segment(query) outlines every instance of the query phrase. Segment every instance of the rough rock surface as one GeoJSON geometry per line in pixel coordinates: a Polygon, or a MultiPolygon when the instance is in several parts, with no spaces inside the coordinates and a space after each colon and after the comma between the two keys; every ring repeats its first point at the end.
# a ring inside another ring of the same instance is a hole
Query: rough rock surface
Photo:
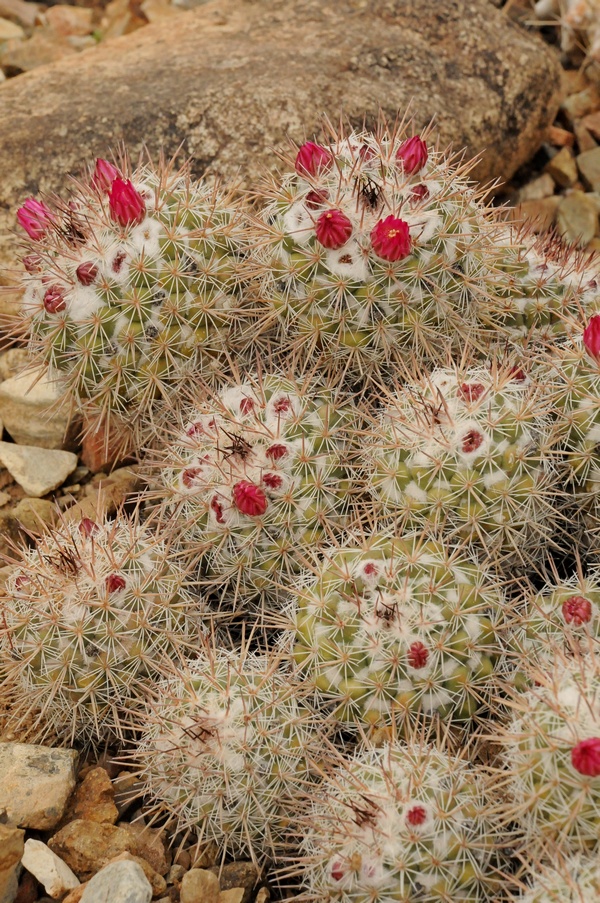
{"type": "Polygon", "coordinates": [[[52,837],[49,843],[50,848],[62,858],[83,882],[110,861],[125,852],[145,859],[158,874],[166,873],[169,867],[164,858],[164,846],[157,846],[157,832],[140,828],[139,833],[128,824],[118,826],[77,819],[68,824],[52,837]]]}
{"type": "Polygon", "coordinates": [[[0,903],[12,903],[16,896],[18,885],[18,875],[19,865],[24,849],[24,831],[7,825],[0,824],[0,903]]]}
{"type": "Polygon", "coordinates": [[[23,858],[23,865],[43,886],[46,891],[51,897],[56,898],[64,896],[66,892],[78,886],[79,881],[68,866],[42,842],[31,838],[26,841],[23,858]]]}
{"type": "Polygon", "coordinates": [[[106,770],[101,767],[90,768],[76,790],[66,815],[66,820],[82,819],[99,823],[114,824],[118,818],[118,810],[114,803],[115,789],[106,770]]]}
{"type": "Polygon", "coordinates": [[[215,0],[194,10],[8,81],[0,91],[0,183],[4,186],[0,226],[0,263],[15,266],[18,243],[14,230],[15,209],[28,194],[63,189],[68,171],[79,171],[84,161],[103,154],[122,137],[135,155],[145,143],[154,155],[162,144],[169,153],[182,143],[197,175],[207,168],[228,178],[240,171],[250,186],[263,165],[276,162],[269,146],[284,146],[287,133],[297,141],[314,133],[323,111],[336,120],[342,111],[355,124],[375,122],[379,107],[392,119],[410,104],[418,128],[435,116],[440,140],[473,153],[489,150],[475,172],[482,179],[507,178],[535,151],[559,104],[559,67],[553,54],[538,38],[519,29],[485,0],[304,0],[215,0]]]}
{"type": "Polygon", "coordinates": [[[40,368],[27,371],[10,377],[0,384],[0,415],[7,430],[16,443],[52,449],[72,449],[77,447],[77,437],[79,433],[79,426],[70,415],[66,407],[58,409],[56,405],[61,395],[61,390],[56,383],[48,379],[40,368]]]}
{"type": "Polygon", "coordinates": [[[78,467],[78,456],[70,452],[9,443],[0,442],[0,461],[14,479],[25,491],[30,497],[41,497],[61,486],[68,476],[78,467]]]}
{"type": "Polygon", "coordinates": [[[152,896],[152,888],[139,865],[131,861],[120,861],[108,865],[95,875],[88,883],[81,898],[81,903],[150,903],[152,896]]]}
{"type": "Polygon", "coordinates": [[[50,830],[61,820],[69,797],[75,786],[75,765],[79,754],[73,750],[55,749],[30,744],[12,743],[0,743],[0,810],[6,809],[8,821],[21,827],[39,830],[50,830]]]}

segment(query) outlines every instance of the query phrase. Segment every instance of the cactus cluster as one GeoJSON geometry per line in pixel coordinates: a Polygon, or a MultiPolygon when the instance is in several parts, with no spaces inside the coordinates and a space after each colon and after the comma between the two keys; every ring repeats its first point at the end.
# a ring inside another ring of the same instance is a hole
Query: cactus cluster
{"type": "Polygon", "coordinates": [[[178,523],[178,542],[184,556],[199,560],[205,581],[214,586],[229,580],[235,602],[244,605],[252,602],[254,596],[274,605],[290,577],[300,569],[303,550],[317,546],[339,532],[350,509],[350,484],[343,456],[350,407],[340,394],[313,383],[293,382],[277,375],[266,375],[259,379],[250,377],[187,409],[184,429],[168,447],[160,474],[165,509],[178,523]]]}
{"type": "Polygon", "coordinates": [[[245,250],[239,203],[232,200],[230,193],[192,180],[185,168],[177,171],[163,160],[157,168],[146,163],[131,172],[128,163],[121,170],[101,159],[77,186],[68,202],[57,201],[52,207],[30,199],[20,211],[20,221],[29,236],[22,314],[32,353],[47,363],[71,399],[96,416],[146,426],[156,400],[171,396],[192,371],[211,380],[241,319],[240,268],[245,250]]]}
{"type": "Polygon", "coordinates": [[[557,868],[546,864],[539,866],[532,873],[533,885],[517,898],[520,903],[592,903],[600,897],[600,863],[593,858],[581,856],[573,856],[557,868]]]}
{"type": "Polygon", "coordinates": [[[204,629],[200,604],[186,590],[184,573],[171,560],[164,544],[139,524],[124,518],[97,523],[86,517],[77,523],[64,522],[52,533],[40,539],[38,547],[27,551],[7,582],[2,608],[0,636],[0,676],[5,685],[18,687],[18,701],[14,719],[35,722],[54,735],[76,742],[100,744],[107,738],[122,738],[126,713],[142,704],[145,682],[158,679],[162,671],[188,647],[193,647],[204,629]]]}
{"type": "Polygon", "coordinates": [[[294,657],[305,680],[315,688],[318,704],[331,701],[335,719],[351,727],[391,723],[395,714],[405,718],[406,713],[437,714],[446,719],[467,720],[489,702],[496,663],[501,653],[500,633],[502,596],[490,578],[467,555],[417,534],[407,534],[398,539],[384,533],[358,543],[325,549],[313,575],[308,575],[293,595],[296,601],[292,611],[295,633],[294,657]]]}
{"type": "Polygon", "coordinates": [[[406,746],[392,745],[377,749],[362,748],[320,787],[310,815],[310,826],[303,844],[307,858],[306,891],[309,900],[351,903],[401,901],[407,903],[478,902],[497,899],[498,888],[491,862],[493,843],[493,826],[486,817],[483,789],[479,776],[462,760],[421,743],[406,746]]]}
{"type": "Polygon", "coordinates": [[[369,430],[370,477],[374,499],[385,515],[474,543],[497,563],[527,562],[540,555],[552,535],[558,515],[548,419],[549,401],[519,365],[497,365],[491,367],[449,368],[435,370],[401,387],[369,430]]]}

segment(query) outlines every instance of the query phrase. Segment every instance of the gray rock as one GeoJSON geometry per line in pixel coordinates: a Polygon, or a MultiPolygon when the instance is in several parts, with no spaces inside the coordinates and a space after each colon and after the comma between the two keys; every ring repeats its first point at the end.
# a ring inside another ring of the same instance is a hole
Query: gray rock
{"type": "Polygon", "coordinates": [[[577,164],[582,177],[585,183],[595,192],[600,192],[600,147],[581,154],[577,157],[577,164]]]}
{"type": "Polygon", "coordinates": [[[30,194],[65,189],[69,174],[98,155],[104,156],[119,138],[127,142],[134,157],[145,145],[153,155],[173,152],[182,143],[197,175],[207,170],[230,179],[241,173],[250,188],[265,165],[274,169],[278,160],[270,148],[286,146],[287,135],[300,142],[318,130],[322,112],[337,120],[342,110],[353,124],[375,124],[380,109],[392,120],[409,107],[418,130],[434,117],[441,146],[466,147],[468,157],[486,151],[474,171],[478,179],[507,178],[538,148],[560,102],[560,70],[556,58],[540,38],[517,27],[485,0],[412,0],[215,0],[196,9],[160,22],[6,82],[0,93],[0,178],[4,200],[0,217],[0,264],[16,262],[18,240],[14,232],[16,207],[30,194]]]}
{"type": "Polygon", "coordinates": [[[518,192],[517,197],[518,202],[531,201],[538,201],[553,195],[555,188],[554,180],[550,174],[547,172],[523,186],[518,192]]]}
{"type": "Polygon", "coordinates": [[[67,891],[79,886],[80,882],[67,865],[41,841],[29,838],[26,842],[22,862],[24,867],[41,883],[48,894],[55,899],[64,896],[67,891]]]}
{"type": "Polygon", "coordinates": [[[52,749],[38,745],[15,743],[0,743],[0,810],[5,809],[9,822],[24,828],[39,830],[49,830],[55,827],[62,817],[69,797],[75,787],[75,770],[78,754],[74,750],[52,749]]]}
{"type": "Polygon", "coordinates": [[[16,443],[52,449],[71,449],[76,447],[79,428],[66,408],[58,408],[57,404],[61,398],[61,389],[39,369],[30,369],[0,383],[0,415],[8,432],[16,443]]]}
{"type": "Polygon", "coordinates": [[[39,498],[59,487],[76,468],[78,464],[77,455],[66,451],[0,442],[0,462],[8,470],[15,480],[25,491],[27,495],[39,498]]]}
{"type": "Polygon", "coordinates": [[[182,877],[180,892],[180,903],[219,903],[220,885],[218,877],[212,872],[208,870],[198,869],[192,869],[182,877]]]}
{"type": "Polygon", "coordinates": [[[91,879],[84,890],[80,903],[150,903],[152,896],[152,888],[140,866],[136,863],[131,861],[119,861],[106,866],[91,879]]]}

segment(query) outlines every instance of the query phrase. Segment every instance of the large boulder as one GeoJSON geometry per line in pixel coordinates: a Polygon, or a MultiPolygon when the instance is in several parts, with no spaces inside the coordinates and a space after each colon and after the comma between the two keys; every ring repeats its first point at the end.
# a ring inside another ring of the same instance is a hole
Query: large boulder
{"type": "Polygon", "coordinates": [[[313,0],[215,0],[199,8],[15,78],[0,86],[0,182],[4,199],[0,209],[0,264],[14,264],[18,240],[13,230],[15,209],[26,195],[63,189],[70,171],[77,172],[85,161],[108,153],[122,138],[135,155],[145,144],[153,155],[162,147],[170,154],[183,142],[184,152],[192,156],[195,174],[209,170],[229,179],[239,173],[250,188],[263,166],[276,163],[271,147],[285,145],[287,135],[298,141],[314,133],[324,112],[336,121],[342,112],[354,124],[375,124],[379,109],[391,119],[409,107],[419,128],[435,117],[435,129],[443,145],[466,146],[470,156],[486,151],[474,171],[479,179],[508,178],[536,149],[559,104],[560,74],[554,55],[537,37],[522,31],[485,0],[313,0]]]}

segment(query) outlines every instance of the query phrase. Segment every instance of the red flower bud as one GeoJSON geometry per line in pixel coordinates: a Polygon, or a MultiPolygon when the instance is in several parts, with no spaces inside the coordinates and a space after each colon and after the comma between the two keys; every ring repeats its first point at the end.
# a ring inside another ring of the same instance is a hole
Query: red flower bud
{"type": "Polygon", "coordinates": [[[419,641],[415,641],[409,648],[407,656],[409,664],[412,668],[419,669],[425,667],[429,658],[429,653],[425,645],[419,641]]]}
{"type": "Polygon", "coordinates": [[[255,401],[251,398],[245,397],[240,400],[240,412],[244,415],[248,415],[252,413],[255,406],[255,401]]]}
{"type": "Polygon", "coordinates": [[[274,403],[274,411],[279,414],[286,413],[290,411],[291,407],[291,400],[287,397],[284,396],[277,399],[274,403]]]}
{"type": "Polygon", "coordinates": [[[113,220],[123,227],[139,224],[145,218],[146,206],[143,198],[130,181],[116,177],[112,183],[109,195],[109,202],[110,214],[113,220]]]}
{"type": "Polygon", "coordinates": [[[223,510],[223,506],[216,496],[212,498],[210,503],[210,507],[214,514],[217,522],[221,524],[225,522],[224,514],[223,510]]]}
{"type": "Polygon", "coordinates": [[[279,460],[284,457],[288,454],[288,450],[286,446],[282,444],[275,444],[266,449],[265,453],[267,457],[274,461],[279,460]]]}
{"type": "Polygon", "coordinates": [[[193,487],[197,477],[202,473],[202,468],[196,467],[192,467],[184,470],[182,474],[182,481],[185,487],[189,489],[193,487]]]}
{"type": "Polygon", "coordinates": [[[331,867],[331,877],[336,881],[340,881],[344,876],[346,872],[341,862],[335,861],[331,867]]]}
{"type": "Polygon", "coordinates": [[[24,266],[28,273],[33,274],[39,273],[41,270],[41,258],[36,254],[32,254],[24,257],[22,261],[24,266]]]}
{"type": "Polygon", "coordinates": [[[387,261],[398,261],[410,254],[412,244],[408,224],[404,221],[390,214],[385,219],[378,222],[371,232],[371,244],[376,255],[387,261]]]}
{"type": "Polygon", "coordinates": [[[462,451],[465,453],[470,453],[475,451],[480,447],[484,440],[483,434],[474,429],[468,432],[462,439],[462,451]]]}
{"type": "Polygon", "coordinates": [[[186,431],[186,435],[191,438],[204,434],[204,430],[201,422],[194,422],[188,427],[186,431]]]}
{"type": "Polygon", "coordinates": [[[402,164],[404,172],[409,175],[415,174],[424,167],[428,159],[428,153],[427,146],[423,140],[418,136],[414,136],[402,143],[396,154],[397,161],[402,164]]]}
{"type": "Polygon", "coordinates": [[[99,527],[95,522],[88,518],[83,518],[79,525],[79,531],[82,535],[87,537],[91,537],[95,535],[99,532],[99,527]]]}
{"type": "Polygon", "coordinates": [[[583,333],[583,342],[586,350],[593,359],[600,363],[600,315],[593,315],[590,319],[583,333]]]}
{"type": "Polygon", "coordinates": [[[575,626],[579,626],[590,621],[592,614],[592,606],[589,600],[581,596],[574,595],[565,600],[562,605],[562,610],[563,616],[566,622],[575,626]]]}
{"type": "Polygon", "coordinates": [[[108,193],[115,179],[121,176],[116,167],[106,160],[99,158],[96,161],[94,172],[91,181],[92,186],[99,192],[108,193]]]}
{"type": "Polygon", "coordinates": [[[87,286],[91,285],[95,280],[98,274],[98,269],[92,262],[88,261],[79,265],[76,271],[76,277],[80,284],[87,286]]]}
{"type": "Polygon", "coordinates": [[[312,142],[306,142],[299,148],[295,162],[295,168],[297,173],[302,176],[315,176],[319,170],[326,170],[331,167],[333,160],[331,152],[326,148],[312,142]]]}
{"type": "Polygon", "coordinates": [[[117,574],[110,574],[105,581],[107,590],[110,594],[121,590],[125,588],[126,584],[125,579],[121,576],[117,574]]]}
{"type": "Polygon", "coordinates": [[[406,821],[412,826],[420,826],[426,821],[427,815],[426,809],[423,806],[415,805],[408,810],[406,814],[406,821]]]}
{"type": "Polygon", "coordinates": [[[600,737],[595,737],[580,741],[571,751],[571,761],[574,768],[580,773],[586,776],[595,777],[600,777],[600,737]]]}
{"type": "Polygon", "coordinates": [[[51,210],[42,202],[30,196],[18,210],[16,216],[18,222],[27,233],[32,240],[38,241],[42,239],[50,227],[55,223],[56,219],[51,210]]]}
{"type": "Polygon", "coordinates": [[[256,485],[246,480],[242,480],[233,486],[233,500],[238,510],[244,514],[251,516],[259,516],[265,513],[268,505],[268,500],[263,490],[256,485]]]}
{"type": "Polygon", "coordinates": [[[524,382],[527,378],[525,371],[521,368],[515,365],[510,368],[509,372],[511,380],[518,382],[524,382]]]}
{"type": "Polygon", "coordinates": [[[25,575],[19,575],[15,580],[15,590],[20,591],[30,582],[30,578],[25,575]]]}
{"type": "Polygon", "coordinates": [[[277,474],[269,473],[265,473],[262,478],[264,484],[269,488],[273,490],[278,490],[281,486],[283,481],[281,476],[277,474]]]}
{"type": "Polygon", "coordinates": [[[476,401],[485,393],[485,389],[484,385],[476,383],[471,384],[463,383],[458,390],[458,394],[460,398],[468,402],[476,401]]]}
{"type": "Polygon", "coordinates": [[[352,224],[348,217],[341,211],[336,209],[323,212],[316,221],[316,237],[320,244],[329,249],[339,249],[348,241],[352,233],[352,224]]]}
{"type": "Polygon", "coordinates": [[[45,293],[43,299],[43,303],[45,310],[49,313],[54,313],[59,312],[65,309],[66,305],[64,297],[64,292],[62,288],[58,286],[51,286],[45,293]]]}
{"type": "Polygon", "coordinates": [[[411,199],[415,204],[423,200],[427,200],[429,198],[430,192],[427,186],[423,183],[413,186],[411,193],[411,199]]]}
{"type": "Polygon", "coordinates": [[[312,210],[325,205],[329,196],[329,192],[324,189],[322,190],[312,190],[308,192],[305,198],[305,204],[307,208],[312,210]]]}

